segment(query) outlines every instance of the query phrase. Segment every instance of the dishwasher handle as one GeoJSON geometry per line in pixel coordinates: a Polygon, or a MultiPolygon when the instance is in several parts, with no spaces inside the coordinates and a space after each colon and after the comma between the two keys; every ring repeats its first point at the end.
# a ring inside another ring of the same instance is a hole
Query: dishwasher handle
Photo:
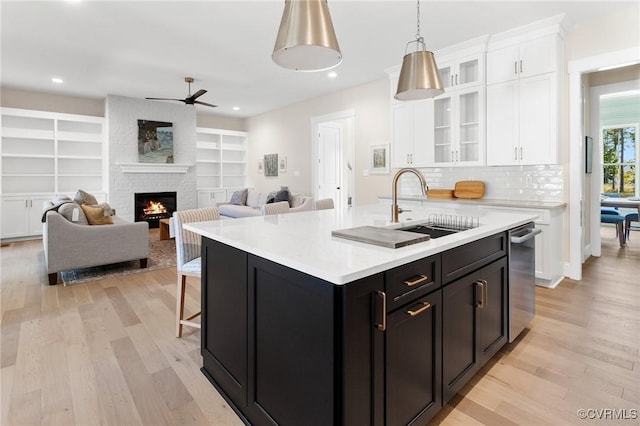
{"type": "Polygon", "coordinates": [[[542,230],[538,228],[531,228],[526,234],[518,236],[511,236],[510,239],[511,243],[515,244],[519,244],[529,240],[542,232],[542,230]]]}

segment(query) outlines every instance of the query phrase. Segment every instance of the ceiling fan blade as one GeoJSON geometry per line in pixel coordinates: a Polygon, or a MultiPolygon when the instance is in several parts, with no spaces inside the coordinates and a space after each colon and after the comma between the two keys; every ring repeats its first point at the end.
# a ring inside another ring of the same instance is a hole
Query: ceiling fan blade
{"type": "Polygon", "coordinates": [[[215,105],[199,101],[195,100],[197,101],[195,101],[192,103],[199,104],[211,107],[217,107],[219,106],[215,105]]]}
{"type": "Polygon", "coordinates": [[[199,97],[207,93],[207,90],[201,89],[199,90],[189,97],[186,99],[190,100],[194,100],[199,97]]]}
{"type": "Polygon", "coordinates": [[[151,100],[165,100],[176,101],[185,102],[185,100],[183,99],[164,98],[160,98],[148,97],[144,99],[151,100]]]}

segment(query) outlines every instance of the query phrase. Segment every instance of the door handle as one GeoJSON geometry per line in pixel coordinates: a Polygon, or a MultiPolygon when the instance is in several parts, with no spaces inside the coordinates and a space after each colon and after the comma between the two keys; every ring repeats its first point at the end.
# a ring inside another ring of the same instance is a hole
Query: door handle
{"type": "Polygon", "coordinates": [[[520,60],[520,73],[524,72],[523,71],[523,62],[524,61],[520,60]]]}
{"type": "Polygon", "coordinates": [[[340,190],[342,188],[338,186],[338,187],[335,188],[338,190],[340,190]]]}
{"type": "Polygon", "coordinates": [[[379,330],[384,331],[386,330],[386,293],[381,291],[376,291],[377,294],[381,297],[382,301],[382,317],[381,315],[382,320],[381,323],[376,324],[376,328],[379,330]]]}
{"type": "Polygon", "coordinates": [[[410,287],[416,285],[420,284],[428,280],[429,278],[426,274],[421,274],[404,281],[405,284],[410,287]]]}
{"type": "Polygon", "coordinates": [[[516,76],[518,72],[517,61],[515,61],[514,64],[514,74],[516,74],[516,76]]]}
{"type": "Polygon", "coordinates": [[[414,316],[416,316],[427,310],[431,307],[430,303],[425,301],[426,302],[421,302],[422,306],[419,308],[415,310],[407,310],[406,313],[413,317],[414,316]]]}

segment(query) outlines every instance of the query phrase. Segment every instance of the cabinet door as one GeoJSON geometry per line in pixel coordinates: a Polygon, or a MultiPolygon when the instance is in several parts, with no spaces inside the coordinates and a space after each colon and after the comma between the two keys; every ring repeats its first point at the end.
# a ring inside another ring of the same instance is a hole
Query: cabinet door
{"type": "Polygon", "coordinates": [[[516,81],[508,82],[487,86],[487,134],[486,138],[487,154],[487,165],[509,165],[518,164],[517,154],[518,140],[519,135],[518,128],[518,94],[516,81]]]}
{"type": "Polygon", "coordinates": [[[428,167],[432,161],[431,148],[433,145],[433,132],[432,132],[434,120],[434,104],[433,100],[423,100],[413,102],[413,138],[412,151],[410,157],[410,163],[412,167],[428,167]]]}
{"type": "Polygon", "coordinates": [[[451,283],[443,289],[443,326],[442,330],[443,336],[442,386],[443,390],[443,404],[458,392],[462,387],[476,372],[479,368],[479,363],[476,340],[477,339],[475,324],[479,274],[473,273],[451,283]]]}
{"type": "Polygon", "coordinates": [[[28,213],[29,209],[28,204],[29,200],[25,197],[2,197],[2,210],[1,214],[2,218],[1,227],[1,238],[9,238],[20,237],[29,235],[29,217],[28,213]]]}
{"type": "Polygon", "coordinates": [[[507,257],[503,257],[480,270],[480,279],[482,286],[478,289],[482,300],[477,310],[477,325],[478,329],[477,336],[480,354],[480,365],[484,365],[507,341],[508,311],[508,297],[507,290],[508,282],[507,257]]]}
{"type": "Polygon", "coordinates": [[[518,154],[520,164],[532,165],[539,164],[554,164],[558,162],[557,147],[557,129],[556,72],[519,80],[519,134],[520,146],[518,154]]]}
{"type": "Polygon", "coordinates": [[[454,139],[452,123],[453,119],[452,113],[453,109],[453,95],[437,97],[434,101],[434,131],[433,160],[434,164],[440,165],[451,164],[454,160],[454,147],[453,145],[454,139]]]}
{"type": "Polygon", "coordinates": [[[34,197],[29,198],[29,235],[33,236],[38,235],[42,235],[43,231],[42,217],[44,208],[43,207],[44,203],[51,200],[51,196],[43,197],[34,197]]]}
{"type": "Polygon", "coordinates": [[[397,104],[392,106],[392,121],[393,135],[392,162],[393,167],[404,167],[410,165],[410,155],[412,151],[413,141],[413,109],[410,103],[397,104]]]}
{"type": "Polygon", "coordinates": [[[440,346],[442,329],[441,308],[442,291],[438,290],[397,310],[388,317],[386,335],[386,426],[405,425],[414,422],[418,424],[425,424],[442,408],[441,383],[441,369],[442,355],[440,346]]]}
{"type": "Polygon", "coordinates": [[[514,45],[491,51],[487,53],[487,84],[505,82],[517,79],[519,70],[518,65],[518,47],[514,45]]]}
{"type": "Polygon", "coordinates": [[[554,34],[521,43],[519,47],[519,56],[518,69],[520,78],[524,78],[547,73],[557,71],[557,36],[554,34]]]}
{"type": "Polygon", "coordinates": [[[455,148],[455,161],[461,165],[481,165],[484,161],[484,87],[475,87],[458,91],[456,99],[456,104],[455,108],[456,114],[457,137],[456,138],[458,142],[455,148]]]}
{"type": "Polygon", "coordinates": [[[221,385],[231,400],[239,407],[246,407],[248,382],[247,351],[248,328],[247,321],[247,253],[203,237],[202,254],[202,306],[206,308],[202,310],[201,351],[203,362],[203,372],[221,385]]]}

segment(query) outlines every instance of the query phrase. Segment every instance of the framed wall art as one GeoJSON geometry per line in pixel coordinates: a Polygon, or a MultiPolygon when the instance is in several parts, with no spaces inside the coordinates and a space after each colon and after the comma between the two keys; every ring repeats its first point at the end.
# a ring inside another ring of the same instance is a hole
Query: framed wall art
{"type": "Polygon", "coordinates": [[[281,173],[285,173],[287,170],[287,157],[283,156],[284,157],[280,157],[279,162],[279,172],[281,173]]]}
{"type": "Polygon", "coordinates": [[[370,173],[379,174],[389,174],[389,147],[388,143],[383,145],[373,145],[370,147],[371,151],[370,156],[370,173]]]}
{"type": "Polygon", "coordinates": [[[264,173],[265,177],[278,177],[278,154],[264,154],[264,173]]]}
{"type": "Polygon", "coordinates": [[[174,163],[173,150],[173,127],[172,123],[146,120],[138,120],[138,163],[174,163]]]}

